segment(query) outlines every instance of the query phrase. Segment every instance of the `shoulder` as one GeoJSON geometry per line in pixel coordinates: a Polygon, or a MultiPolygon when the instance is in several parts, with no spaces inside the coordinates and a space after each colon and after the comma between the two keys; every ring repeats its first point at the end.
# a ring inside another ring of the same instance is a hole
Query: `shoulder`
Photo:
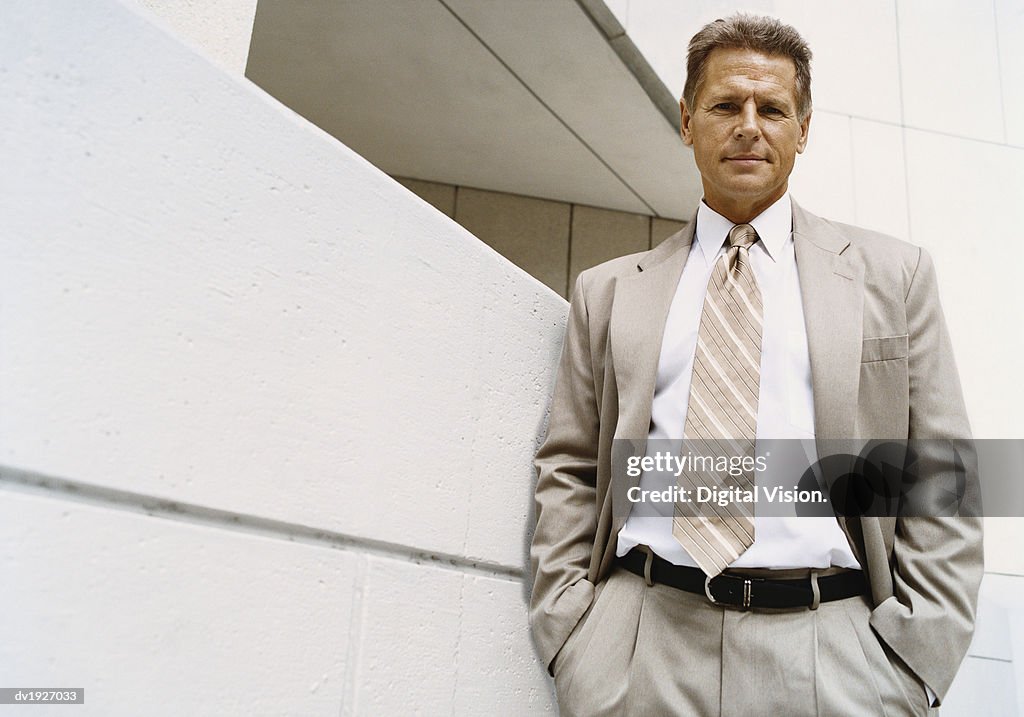
{"type": "Polygon", "coordinates": [[[931,262],[924,248],[907,241],[873,230],[824,218],[802,210],[794,210],[794,233],[799,233],[820,246],[836,252],[862,266],[866,283],[879,288],[901,286],[904,297],[920,269],[925,268],[930,271],[931,262]]]}
{"type": "Polygon", "coordinates": [[[579,274],[577,282],[590,290],[595,289],[612,284],[620,278],[633,275],[637,273],[640,262],[650,255],[651,250],[629,254],[614,258],[584,270],[579,274]]]}
{"type": "Polygon", "coordinates": [[[822,218],[822,222],[831,226],[835,231],[849,240],[851,249],[867,258],[902,262],[909,261],[916,262],[922,251],[921,247],[896,237],[872,230],[857,226],[822,218]]]}
{"type": "Polygon", "coordinates": [[[650,250],[632,253],[611,259],[582,271],[577,279],[573,295],[582,294],[589,301],[593,298],[609,297],[614,293],[616,285],[620,280],[636,276],[640,272],[649,270],[667,261],[674,262],[684,255],[693,239],[692,222],[650,250]]]}
{"type": "Polygon", "coordinates": [[[617,257],[581,271],[576,280],[569,297],[571,310],[578,315],[587,317],[588,322],[599,327],[610,315],[618,280],[638,274],[638,265],[651,251],[644,251],[617,257]]]}

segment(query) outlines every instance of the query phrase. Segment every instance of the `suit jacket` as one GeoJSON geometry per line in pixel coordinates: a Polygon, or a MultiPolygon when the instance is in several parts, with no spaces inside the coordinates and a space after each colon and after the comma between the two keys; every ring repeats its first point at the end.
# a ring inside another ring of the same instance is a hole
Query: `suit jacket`
{"type": "MultiPolygon", "coordinates": [[[[693,239],[695,220],[651,251],[618,258],[581,273],[572,292],[567,326],[550,410],[548,432],[535,458],[537,523],[530,553],[534,582],[529,619],[539,654],[548,667],[593,599],[595,586],[612,569],[618,533],[628,514],[626,491],[640,479],[611,474],[613,439],[647,440],[658,360],[666,317],[693,239]]],[[[970,431],[930,256],[922,249],[881,234],[825,220],[793,203],[793,235],[809,345],[817,439],[868,439],[969,438],[970,431]]],[[[873,609],[869,623],[884,641],[941,700],[969,647],[983,565],[980,517],[924,518],[864,517],[837,519],[869,581],[873,609]]],[[[920,456],[920,480],[952,470],[944,456],[920,456]]],[[[972,477],[977,469],[972,453],[965,466],[972,477]]]]}

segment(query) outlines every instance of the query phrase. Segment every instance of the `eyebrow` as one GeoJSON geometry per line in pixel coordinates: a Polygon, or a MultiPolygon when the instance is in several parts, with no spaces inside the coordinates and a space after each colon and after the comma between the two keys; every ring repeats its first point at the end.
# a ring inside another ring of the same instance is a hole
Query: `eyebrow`
{"type": "MultiPolygon", "coordinates": [[[[743,91],[737,91],[726,88],[717,92],[710,92],[706,93],[706,99],[709,104],[713,105],[725,101],[735,101],[741,96],[745,98],[747,93],[743,91]]],[[[791,108],[796,105],[780,95],[770,94],[768,95],[762,95],[759,100],[758,106],[770,105],[782,108],[791,108]]]]}

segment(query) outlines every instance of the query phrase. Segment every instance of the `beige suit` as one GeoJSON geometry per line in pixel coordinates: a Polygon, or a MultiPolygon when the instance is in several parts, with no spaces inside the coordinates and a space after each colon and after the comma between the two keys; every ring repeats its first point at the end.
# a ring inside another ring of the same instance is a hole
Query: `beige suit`
{"type": "MultiPolygon", "coordinates": [[[[612,439],[644,440],[648,434],[655,379],[665,319],[692,241],[695,221],[651,251],[612,260],[582,273],[576,283],[550,413],[548,434],[537,455],[537,524],[530,555],[534,579],[530,617],[540,658],[549,666],[594,599],[595,587],[607,579],[613,565],[617,535],[628,512],[626,498],[630,478],[611,475],[612,439]]],[[[940,307],[932,261],[922,249],[873,232],[824,220],[793,204],[793,235],[810,351],[817,438],[969,438],[969,428],[950,343],[940,307]]],[[[981,518],[841,518],[837,519],[870,583],[870,627],[940,699],[945,695],[970,643],[982,567],[981,518]]],[[[925,478],[949,469],[937,459],[924,455],[925,478]]]]}

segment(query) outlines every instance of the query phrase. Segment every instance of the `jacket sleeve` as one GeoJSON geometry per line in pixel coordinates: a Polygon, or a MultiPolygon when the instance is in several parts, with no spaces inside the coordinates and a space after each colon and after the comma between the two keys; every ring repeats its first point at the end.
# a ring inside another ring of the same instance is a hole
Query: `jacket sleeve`
{"type": "MultiPolygon", "coordinates": [[[[877,606],[871,615],[871,627],[942,702],[968,649],[973,633],[978,593],[983,571],[982,519],[976,509],[969,514],[946,517],[897,517],[891,562],[894,595],[877,606]]],[[[924,483],[932,479],[947,482],[956,470],[966,473],[968,487],[977,483],[977,459],[970,438],[970,429],[949,337],[939,300],[932,258],[922,249],[905,299],[909,342],[909,436],[913,450],[917,453],[917,481],[924,483]],[[964,467],[956,466],[949,448],[955,440],[964,467]]]]}
{"type": "Polygon", "coordinates": [[[538,473],[535,497],[536,527],[530,551],[533,585],[530,609],[530,624],[539,655],[550,672],[554,658],[593,599],[595,586],[586,578],[597,530],[596,481],[599,425],[599,413],[590,345],[589,322],[584,286],[584,275],[580,275],[572,292],[568,320],[551,403],[547,434],[533,461],[538,473]]]}

